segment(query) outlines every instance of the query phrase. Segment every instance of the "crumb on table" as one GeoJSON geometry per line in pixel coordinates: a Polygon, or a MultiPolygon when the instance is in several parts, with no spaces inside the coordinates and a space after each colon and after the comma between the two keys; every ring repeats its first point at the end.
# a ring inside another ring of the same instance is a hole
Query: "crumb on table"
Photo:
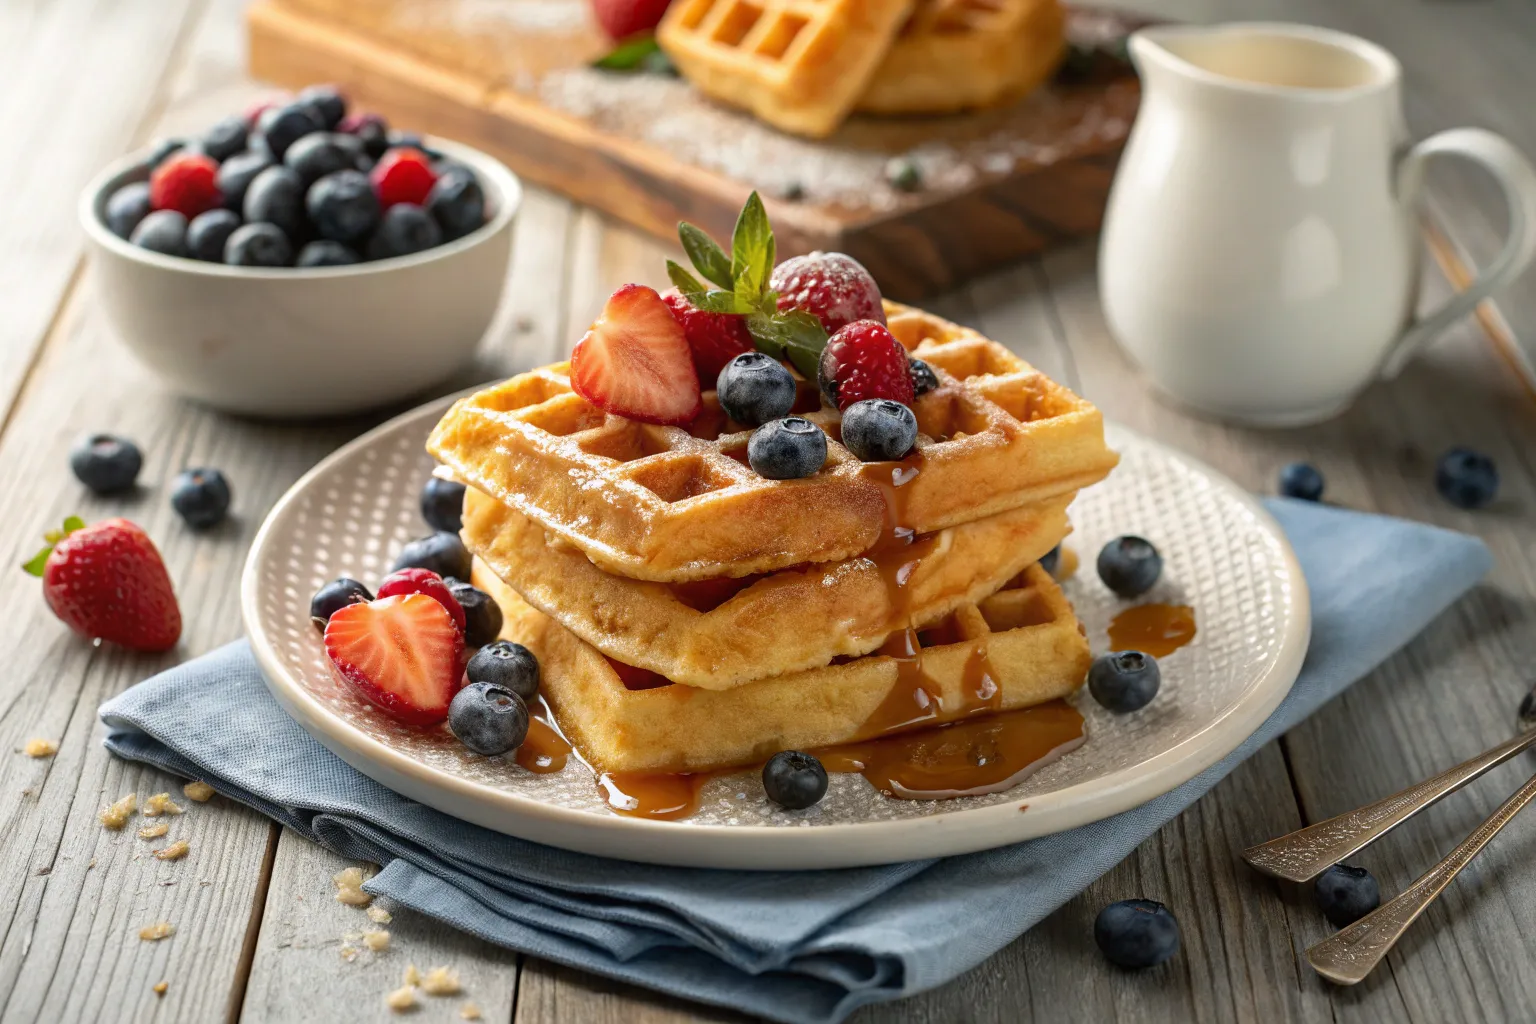
{"type": "Polygon", "coordinates": [[[421,980],[419,984],[421,989],[429,995],[454,995],[460,991],[460,980],[457,972],[446,966],[439,966],[431,969],[421,980]]]}
{"type": "Polygon", "coordinates": [[[155,839],[166,835],[169,830],[169,824],[164,822],[159,822],[139,829],[137,833],[138,837],[145,840],[155,839]]]}
{"type": "Polygon", "coordinates": [[[482,1013],[476,1003],[471,1001],[463,1004],[459,1014],[461,1019],[468,1021],[477,1021],[482,1019],[482,1013]]]}
{"type": "Polygon", "coordinates": [[[55,741],[43,738],[34,738],[27,741],[23,751],[32,758],[41,758],[53,756],[58,751],[58,745],[55,741]]]}
{"type": "Polygon", "coordinates": [[[366,933],[362,936],[362,941],[369,950],[377,953],[386,950],[390,944],[390,933],[386,930],[374,930],[366,933]]]}
{"type": "Polygon", "coordinates": [[[386,999],[387,1006],[396,1013],[412,1009],[417,1005],[415,990],[407,984],[387,994],[386,999]]]}
{"type": "Polygon", "coordinates": [[[187,855],[189,851],[189,843],[185,840],[179,840],[152,854],[156,859],[167,861],[179,860],[187,855]]]}
{"type": "Polygon", "coordinates": [[[205,782],[199,781],[188,782],[183,787],[183,793],[189,799],[196,802],[207,802],[216,792],[212,786],[205,782]]]}
{"type": "Polygon", "coordinates": [[[368,918],[375,923],[380,924],[389,924],[392,920],[392,914],[387,910],[382,907],[375,905],[369,905],[366,911],[368,918]]]}
{"type": "Polygon", "coordinates": [[[151,795],[145,802],[142,814],[147,817],[157,817],[163,815],[179,815],[183,813],[183,808],[173,802],[167,792],[151,795]]]}
{"type": "Polygon", "coordinates": [[[168,988],[168,983],[162,980],[154,985],[152,988],[153,992],[158,996],[163,996],[166,992],[168,988]]]}
{"type": "Polygon", "coordinates": [[[146,941],[157,941],[174,935],[176,931],[175,926],[168,922],[162,921],[140,928],[139,937],[146,941]]]}
{"type": "Polygon", "coordinates": [[[136,793],[129,793],[110,805],[99,813],[99,819],[102,825],[106,828],[114,831],[121,830],[134,812],[136,807],[136,793]]]}
{"type": "Polygon", "coordinates": [[[348,867],[332,876],[337,889],[335,899],[345,904],[355,906],[367,906],[373,898],[361,888],[365,880],[361,869],[356,867],[348,867]]]}

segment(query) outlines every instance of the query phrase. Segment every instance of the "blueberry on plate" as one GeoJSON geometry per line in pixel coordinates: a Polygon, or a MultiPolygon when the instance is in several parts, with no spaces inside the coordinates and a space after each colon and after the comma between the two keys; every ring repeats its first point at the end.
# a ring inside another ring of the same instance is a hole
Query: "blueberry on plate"
{"type": "Polygon", "coordinates": [[[915,442],[918,431],[917,421],[911,408],[900,402],[888,399],[868,399],[851,404],[842,412],[841,441],[857,458],[865,462],[898,460],[906,456],[915,442]]]}
{"type": "Polygon", "coordinates": [[[1039,561],[1040,566],[1048,573],[1054,575],[1058,567],[1061,553],[1061,546],[1059,544],[1041,557],[1039,561]]]}
{"type": "Polygon", "coordinates": [[[310,616],[318,628],[323,630],[331,615],[342,608],[355,603],[365,603],[373,600],[373,594],[362,583],[347,577],[341,577],[322,586],[312,597],[310,607],[310,616]]]}
{"type": "Polygon", "coordinates": [[[768,798],[786,809],[797,810],[813,806],[823,798],[828,786],[827,774],[821,762],[812,755],[798,751],[781,751],[773,756],[762,769],[762,781],[768,798]]]}
{"type": "Polygon", "coordinates": [[[471,683],[484,683],[511,690],[526,701],[532,700],[539,690],[540,673],[539,662],[525,646],[506,640],[497,640],[481,647],[470,660],[466,668],[467,677],[471,683]]]}
{"type": "Polygon", "coordinates": [[[441,228],[444,239],[449,241],[465,236],[483,225],[485,218],[485,203],[483,190],[473,172],[461,166],[452,166],[438,177],[427,197],[425,207],[441,228]]]}
{"type": "Polygon", "coordinates": [[[527,736],[530,718],[526,704],[516,692],[485,682],[471,682],[453,696],[448,713],[448,725],[455,737],[472,751],[487,756],[495,756],[507,753],[521,745],[527,736]]]}
{"type": "Polygon", "coordinates": [[[319,237],[355,246],[368,238],[379,225],[381,216],[380,203],[367,176],[354,169],[342,169],[321,178],[310,187],[305,197],[305,208],[319,237]]]}
{"type": "Polygon", "coordinates": [[[244,116],[234,115],[223,119],[211,127],[202,138],[201,147],[204,153],[216,161],[221,162],[245,150],[247,143],[249,127],[244,116]]]}
{"type": "Polygon", "coordinates": [[[324,126],[312,108],[306,103],[295,101],[284,106],[270,109],[264,112],[258,122],[258,127],[265,138],[267,146],[276,160],[282,160],[290,146],[310,133],[324,130],[324,126]]]}
{"type": "Polygon", "coordinates": [[[407,255],[435,247],[443,241],[442,232],[437,223],[422,207],[407,203],[397,203],[384,211],[377,228],[368,241],[366,251],[368,259],[383,259],[407,255]]]}
{"type": "Polygon", "coordinates": [[[1097,561],[1097,570],[1101,579],[1110,590],[1123,598],[1132,598],[1147,592],[1157,581],[1162,571],[1162,558],[1154,546],[1142,537],[1126,534],[1111,541],[1100,552],[1097,561]]]}
{"type": "Polygon", "coordinates": [[[217,208],[200,214],[191,220],[187,230],[186,243],[189,254],[192,258],[209,262],[223,262],[226,244],[231,234],[241,226],[241,220],[238,214],[228,209],[217,208]]]}
{"type": "Polygon", "coordinates": [[[244,195],[242,210],[246,223],[266,222],[276,225],[290,239],[299,237],[304,227],[304,205],[305,185],[299,175],[289,167],[273,165],[259,172],[251,182],[244,195]]]}
{"type": "Polygon", "coordinates": [[[1142,969],[1163,963],[1177,953],[1180,945],[1180,931],[1176,919],[1162,903],[1144,899],[1129,899],[1107,905],[1097,916],[1094,927],[1094,939],[1104,956],[1113,964],[1127,969],[1142,969]]]}
{"type": "Polygon", "coordinates": [[[1320,500],[1324,491],[1325,481],[1321,472],[1310,463],[1298,462],[1286,466],[1280,471],[1278,488],[1280,494],[1291,498],[1315,502],[1320,500]]]}
{"type": "Polygon", "coordinates": [[[231,157],[219,166],[215,180],[227,208],[237,212],[242,210],[245,197],[252,182],[261,172],[275,164],[269,153],[248,150],[231,157]]]}
{"type": "Polygon", "coordinates": [[[148,182],[132,182],[114,191],[107,200],[104,219],[109,230],[125,239],[129,238],[137,226],[151,211],[151,202],[148,182]]]}
{"type": "Polygon", "coordinates": [[[315,113],[319,115],[323,129],[334,130],[346,115],[346,101],[339,89],[331,85],[314,85],[304,89],[298,94],[297,102],[305,104],[315,113]]]}
{"type": "Polygon", "coordinates": [[[500,608],[490,596],[469,583],[450,577],[444,580],[450,592],[459,603],[466,617],[464,640],[468,647],[482,647],[495,641],[501,632],[504,620],[500,608]]]}
{"type": "Polygon", "coordinates": [[[1435,484],[1438,491],[1448,502],[1462,509],[1476,509],[1488,505],[1498,493],[1499,479],[1496,465],[1490,457],[1474,450],[1458,446],[1445,453],[1436,465],[1435,484]]]}
{"type": "Polygon", "coordinates": [[[470,576],[472,564],[471,556],[456,533],[444,531],[438,531],[426,537],[415,540],[404,546],[392,565],[391,572],[407,568],[416,567],[428,569],[445,578],[450,577],[465,579],[470,576]]]}
{"type": "Polygon", "coordinates": [[[1314,885],[1315,900],[1328,921],[1336,927],[1343,928],[1376,909],[1380,903],[1379,883],[1367,869],[1336,863],[1316,878],[1314,885]]]}
{"type": "Polygon", "coordinates": [[[827,450],[826,435],[818,426],[800,417],[791,416],[765,423],[753,432],[748,443],[748,461],[753,470],[766,479],[793,479],[807,477],[819,471],[825,462],[827,450]]]}
{"type": "Polygon", "coordinates": [[[793,377],[783,365],[761,352],[752,351],[738,355],[725,364],[716,379],[717,397],[722,409],[729,418],[742,425],[755,427],[788,415],[796,399],[796,385],[793,377]]]}
{"type": "Polygon", "coordinates": [[[195,468],[182,471],[174,481],[171,498],[173,508],[189,526],[196,530],[209,528],[224,520],[231,502],[231,489],[222,472],[212,468],[195,468]]]}
{"type": "Polygon", "coordinates": [[[353,166],[354,156],[335,142],[329,133],[316,132],[302,138],[291,145],[283,157],[283,164],[297,173],[307,186],[324,176],[353,166]]]}
{"type": "Polygon", "coordinates": [[[421,493],[419,501],[423,519],[436,530],[456,532],[462,528],[462,516],[466,486],[462,483],[433,476],[429,478],[421,493]]]}
{"type": "Polygon", "coordinates": [[[140,221],[130,236],[130,242],[142,248],[167,255],[178,256],[187,256],[186,242],[187,218],[177,211],[166,209],[151,212],[140,221]]]}
{"type": "Polygon", "coordinates": [[[300,251],[293,265],[300,268],[308,268],[353,265],[362,261],[361,256],[353,249],[339,242],[323,239],[307,243],[300,251]]]}
{"type": "Polygon", "coordinates": [[[70,466],[75,476],[92,492],[100,496],[124,492],[132,488],[142,467],[142,456],[138,447],[127,439],[108,434],[96,434],[84,438],[75,445],[70,454],[70,466]]]}
{"type": "Polygon", "coordinates": [[[274,223],[258,222],[244,225],[233,231],[226,242],[223,260],[227,265],[261,267],[282,267],[291,265],[293,261],[292,247],[286,234],[274,223]]]}
{"type": "Polygon", "coordinates": [[[1095,659],[1089,671],[1088,683],[1091,694],[1101,706],[1115,713],[1129,713],[1146,706],[1157,694],[1160,684],[1160,670],[1156,659],[1142,652],[1133,650],[1107,653],[1095,659]]]}
{"type": "Polygon", "coordinates": [[[939,386],[939,381],[931,366],[921,359],[909,358],[909,370],[914,392],[914,397],[919,397],[924,394],[935,389],[939,386]]]}

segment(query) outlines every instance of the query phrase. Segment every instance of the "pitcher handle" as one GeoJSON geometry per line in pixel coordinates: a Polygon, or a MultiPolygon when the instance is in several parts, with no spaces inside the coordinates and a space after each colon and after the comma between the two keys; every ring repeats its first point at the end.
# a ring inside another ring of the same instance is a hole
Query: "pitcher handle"
{"type": "Polygon", "coordinates": [[[1458,128],[1440,132],[1416,144],[1400,162],[1397,172],[1397,194],[1404,203],[1417,203],[1422,187],[1427,160],[1442,154],[1461,156],[1485,168],[1499,183],[1508,206],[1510,225],[1502,250],[1464,290],[1455,295],[1437,309],[1411,323],[1385,356],[1379,373],[1385,380],[1395,377],[1422,345],[1474,310],[1479,303],[1520,274],[1536,254],[1536,169],[1516,147],[1497,134],[1478,128],[1458,128]]]}

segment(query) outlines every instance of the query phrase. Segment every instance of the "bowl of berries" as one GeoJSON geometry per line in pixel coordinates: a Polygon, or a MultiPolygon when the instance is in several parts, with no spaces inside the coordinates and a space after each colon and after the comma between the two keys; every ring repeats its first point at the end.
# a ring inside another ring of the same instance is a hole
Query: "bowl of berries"
{"type": "Polygon", "coordinates": [[[504,288],[521,184],[500,161],[461,144],[392,131],[378,115],[349,112],[343,95],[330,87],[316,87],[223,119],[200,136],[165,141],[105,168],[83,194],[78,212],[94,252],[95,289],[118,334],[139,359],[179,393],[232,413],[285,417],[347,414],[399,400],[439,384],[470,358],[494,317],[504,288]]]}

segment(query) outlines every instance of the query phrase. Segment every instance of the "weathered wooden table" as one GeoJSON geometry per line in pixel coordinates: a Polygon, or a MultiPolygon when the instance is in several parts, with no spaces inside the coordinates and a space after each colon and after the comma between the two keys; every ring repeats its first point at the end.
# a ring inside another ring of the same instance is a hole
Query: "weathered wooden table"
{"type": "MultiPolygon", "coordinates": [[[[346,862],[223,799],[195,806],[174,827],[192,846],[185,861],[161,863],[132,832],[104,832],[96,811],[124,792],[178,791],[178,780],[110,758],[102,747],[97,705],[150,673],[238,637],[237,579],[247,545],[268,507],[313,462],[373,421],[284,426],[230,419],[168,396],[116,343],[94,304],[73,207],[86,178],[109,159],[158,135],[198,129],[257,93],[242,71],[241,0],[8,0],[0,9],[0,511],[14,564],[33,552],[36,537],[67,514],[132,516],[161,543],[188,618],[181,648],[164,658],[136,657],[79,643],[49,615],[31,578],[13,570],[0,590],[0,695],[0,1020],[334,1021],[387,1019],[383,998],[409,963],[457,967],[466,995],[427,1001],[417,1019],[453,1021],[468,998],[493,1022],[726,1019],[730,1017],[501,950],[401,912],[388,952],[342,959],[343,935],[363,928],[358,911],[334,902],[331,875],[346,862]],[[147,453],[141,494],[127,503],[92,499],[69,473],[65,454],[78,434],[108,428],[136,439],[147,453]],[[209,535],[192,536],[166,503],[168,478],[189,463],[222,466],[236,488],[236,519],[209,535]],[[58,755],[34,761],[19,750],[34,736],[58,740],[58,755]],[[165,919],[179,928],[168,941],[141,942],[139,927],[165,919]]],[[[1081,896],[977,970],[934,992],[856,1015],[874,1020],[1528,1020],[1536,1015],[1536,878],[1524,861],[1536,848],[1536,816],[1517,820],[1410,932],[1383,970],[1355,990],[1330,989],[1305,966],[1299,951],[1329,932],[1307,895],[1251,875],[1235,856],[1244,847],[1392,791],[1506,737],[1536,655],[1536,401],[1488,330],[1469,322],[1436,345],[1394,384],[1371,389],[1345,418],[1287,435],[1244,432],[1193,420],[1153,401],[1106,334],[1095,294],[1092,247],[1083,246],[984,280],[936,304],[941,313],[978,326],[1098,402],[1110,416],[1197,453],[1260,492],[1270,489],[1279,465],[1303,457],[1320,464],[1337,503],[1422,519],[1484,536],[1497,559],[1491,578],[1403,652],[1282,740],[1270,745],[1081,896]],[[1137,976],[1108,969],[1091,944],[1091,918],[1106,901],[1143,895],[1168,902],[1183,923],[1184,951],[1166,966],[1137,976]],[[1455,442],[1492,453],[1505,477],[1500,501],[1484,513],[1461,513],[1436,499],[1430,479],[1434,457],[1455,442]]],[[[1523,0],[1181,0],[1157,5],[1161,13],[1197,19],[1280,14],[1366,33],[1398,51],[1408,68],[1410,121],[1420,133],[1461,122],[1486,123],[1536,152],[1529,100],[1536,82],[1536,9],[1523,0]]],[[[531,193],[519,221],[509,309],[461,386],[561,356],[617,282],[658,278],[659,246],[548,193],[531,193]]],[[[1392,893],[1431,864],[1513,789],[1530,762],[1507,765],[1360,856],[1392,893]]],[[[1435,198],[1457,244],[1476,257],[1491,251],[1501,215],[1478,178],[1441,175],[1435,198]]],[[[1536,303],[1529,276],[1503,303],[1515,333],[1536,338],[1536,303]]],[[[1431,298],[1447,287],[1430,274],[1431,298]]]]}

